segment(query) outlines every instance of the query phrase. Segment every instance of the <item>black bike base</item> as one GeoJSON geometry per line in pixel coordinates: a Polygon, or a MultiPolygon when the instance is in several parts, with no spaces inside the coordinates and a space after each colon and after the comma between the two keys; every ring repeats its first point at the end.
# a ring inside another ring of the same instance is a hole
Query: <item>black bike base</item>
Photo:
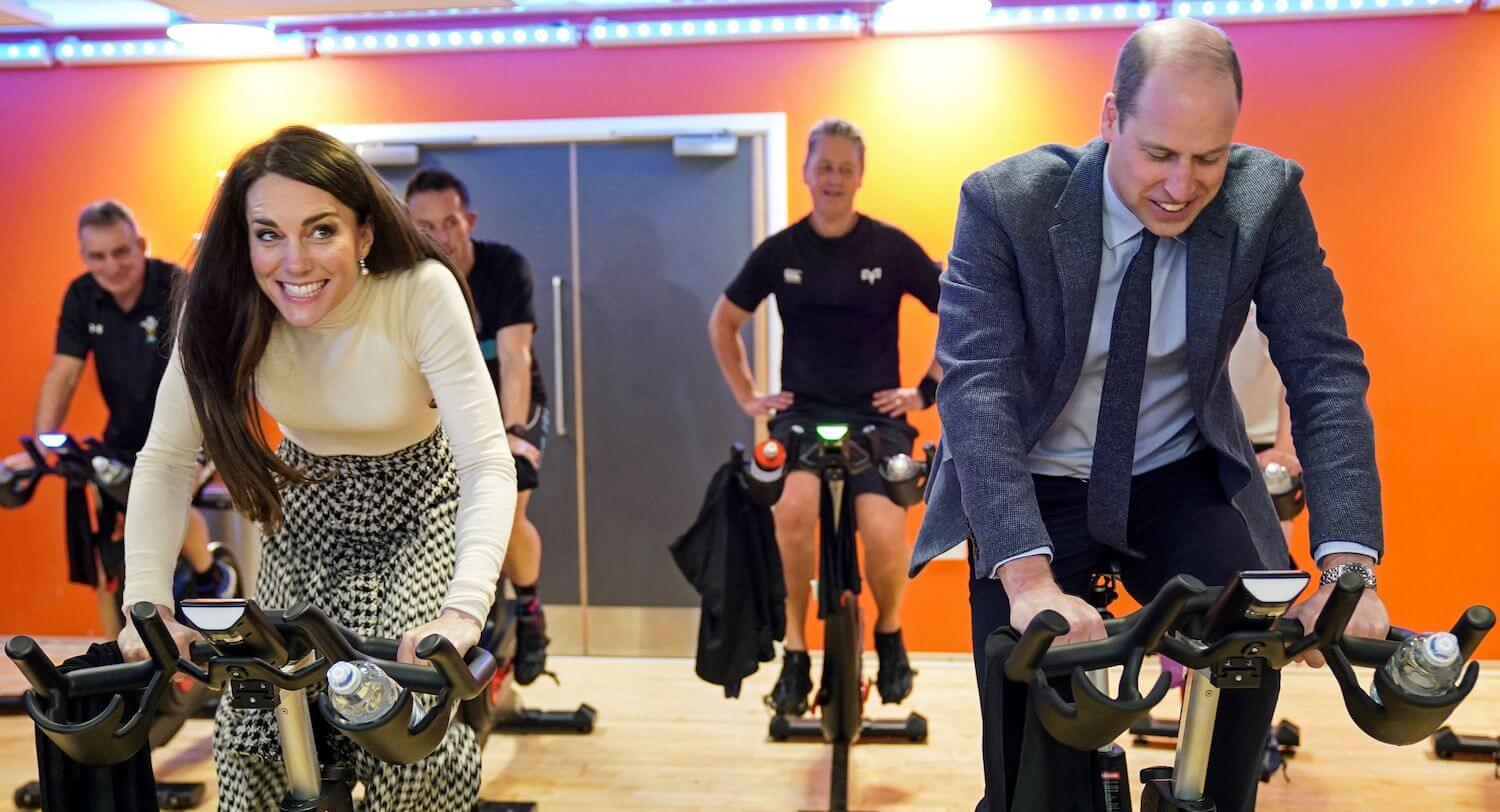
{"type": "MultiPolygon", "coordinates": [[[[186,809],[194,808],[202,804],[205,793],[205,785],[201,783],[189,783],[157,782],[156,791],[158,807],[163,810],[186,809]]],[[[41,809],[41,790],[38,782],[31,782],[14,791],[13,800],[16,807],[22,809],[41,809]]]]}
{"type": "Polygon", "coordinates": [[[1217,806],[1210,800],[1183,801],[1173,797],[1173,782],[1167,777],[1148,780],[1143,780],[1140,812],[1216,812],[1217,806]]]}
{"type": "Polygon", "coordinates": [[[548,711],[524,708],[515,714],[498,719],[490,730],[512,734],[531,734],[564,733],[589,734],[593,731],[598,713],[596,709],[587,704],[582,704],[574,711],[548,711]]]}
{"type": "Polygon", "coordinates": [[[538,805],[532,802],[479,801],[474,808],[473,812],[536,812],[538,805]]]}
{"type": "MultiPolygon", "coordinates": [[[[859,742],[901,744],[926,742],[929,727],[926,718],[916,713],[911,713],[905,720],[864,720],[861,729],[859,742]]],[[[771,739],[778,742],[793,741],[825,741],[820,719],[813,717],[796,717],[777,715],[770,721],[769,734],[771,739]]]]}
{"type": "Polygon", "coordinates": [[[1494,760],[1497,767],[1497,776],[1500,776],[1500,736],[1470,736],[1457,733],[1450,727],[1444,726],[1435,733],[1432,739],[1435,753],[1439,758],[1448,759],[1459,758],[1481,760],[1494,760]]]}

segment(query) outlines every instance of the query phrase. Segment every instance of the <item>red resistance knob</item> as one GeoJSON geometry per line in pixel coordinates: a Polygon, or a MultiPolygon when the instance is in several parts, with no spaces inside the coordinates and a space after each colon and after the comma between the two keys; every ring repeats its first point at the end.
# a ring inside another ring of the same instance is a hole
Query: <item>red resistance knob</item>
{"type": "Polygon", "coordinates": [[[756,465],[763,470],[771,471],[779,469],[785,465],[787,455],[784,446],[775,439],[768,439],[756,445],[753,456],[756,465]]]}

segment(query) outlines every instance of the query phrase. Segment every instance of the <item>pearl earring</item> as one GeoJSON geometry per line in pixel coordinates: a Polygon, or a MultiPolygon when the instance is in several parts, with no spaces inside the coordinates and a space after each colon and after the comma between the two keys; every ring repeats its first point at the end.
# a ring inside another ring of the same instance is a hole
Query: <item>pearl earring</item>
{"type": "Polygon", "coordinates": [[[369,269],[364,258],[361,258],[359,262],[360,274],[363,276],[367,276],[371,273],[369,269]]]}

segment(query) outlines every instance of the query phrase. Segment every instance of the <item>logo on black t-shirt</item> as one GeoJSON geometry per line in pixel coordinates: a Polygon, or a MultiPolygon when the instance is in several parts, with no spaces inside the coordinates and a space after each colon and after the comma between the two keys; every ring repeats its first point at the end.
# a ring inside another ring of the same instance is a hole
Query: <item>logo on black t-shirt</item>
{"type": "Polygon", "coordinates": [[[104,327],[103,324],[95,323],[90,323],[88,326],[88,332],[92,335],[103,335],[104,331],[104,327]]]}
{"type": "Polygon", "coordinates": [[[147,344],[155,344],[157,341],[157,330],[160,324],[159,320],[153,315],[149,315],[139,323],[146,335],[145,340],[147,344]]]}
{"type": "Polygon", "coordinates": [[[787,284],[800,285],[803,281],[803,271],[795,268],[784,268],[783,273],[784,280],[787,284]]]}
{"type": "Polygon", "coordinates": [[[876,282],[880,280],[882,275],[882,267],[876,267],[872,269],[867,268],[860,270],[860,280],[873,286],[876,282]]]}

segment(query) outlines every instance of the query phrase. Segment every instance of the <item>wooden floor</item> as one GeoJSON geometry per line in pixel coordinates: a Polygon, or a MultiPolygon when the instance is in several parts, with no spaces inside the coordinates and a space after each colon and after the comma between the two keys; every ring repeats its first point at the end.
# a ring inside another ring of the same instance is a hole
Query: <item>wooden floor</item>
{"type": "MultiPolygon", "coordinates": [[[[830,752],[821,744],[772,744],[766,738],[767,713],[759,701],[775,678],[767,667],[745,684],[741,699],[724,700],[721,690],[696,680],[689,660],[556,657],[549,662],[563,682],[557,687],[544,679],[526,690],[526,704],[541,708],[571,707],[584,700],[599,709],[599,727],[592,736],[494,736],[485,751],[483,799],[538,801],[542,810],[787,810],[825,808],[830,752]]],[[[1259,810],[1500,810],[1500,784],[1490,763],[1439,761],[1428,744],[1396,749],[1367,739],[1347,718],[1330,675],[1297,666],[1286,673],[1279,714],[1300,724],[1304,746],[1290,765],[1289,781],[1278,777],[1261,789],[1259,810]]],[[[979,763],[979,728],[972,670],[968,657],[919,656],[915,693],[902,708],[919,711],[931,720],[931,740],[924,745],[861,745],[853,751],[853,807],[877,810],[971,810],[983,787],[979,763]]],[[[158,779],[212,781],[208,721],[192,721],[156,759],[158,779]]],[[[0,810],[10,810],[10,789],[35,777],[33,730],[24,717],[0,717],[0,810]]],[[[1451,721],[1462,732],[1500,734],[1500,663],[1489,663],[1475,694],[1451,721]]],[[[1171,762],[1171,751],[1128,747],[1130,769],[1171,762]]],[[[8,660],[0,665],[0,693],[16,693],[21,682],[8,660]]],[[[1168,698],[1160,711],[1174,712],[1175,698],[1168,698]]]]}

